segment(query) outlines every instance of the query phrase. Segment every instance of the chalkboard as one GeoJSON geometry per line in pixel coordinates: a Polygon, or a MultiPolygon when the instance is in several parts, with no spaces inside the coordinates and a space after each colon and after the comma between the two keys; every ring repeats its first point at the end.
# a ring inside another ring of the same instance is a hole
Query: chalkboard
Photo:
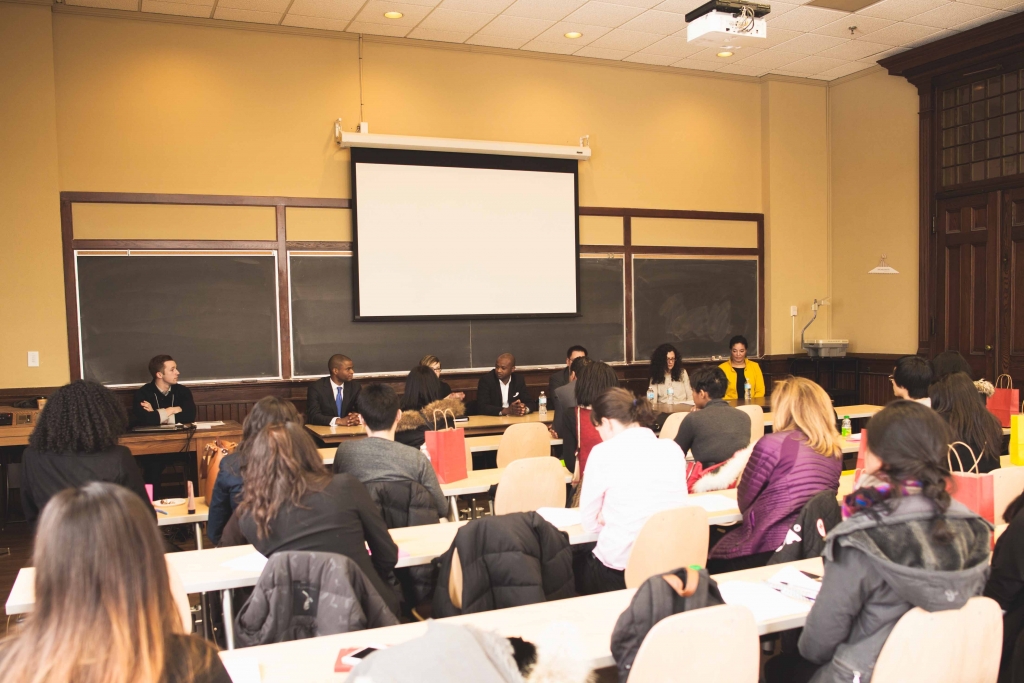
{"type": "Polygon", "coordinates": [[[759,295],[757,261],[753,259],[657,258],[636,257],[633,262],[634,288],[634,335],[636,360],[646,360],[658,345],[668,342],[676,346],[683,358],[703,358],[728,355],[728,340],[739,333],[749,340],[748,354],[752,356],[758,355],[759,295]]]}
{"type": "Polygon", "coordinates": [[[276,258],[272,255],[169,255],[156,252],[128,255],[93,255],[83,251],[76,257],[83,378],[107,384],[128,384],[149,382],[148,362],[154,355],[169,354],[175,358],[184,381],[272,378],[280,377],[280,366],[276,258]]]}
{"type": "MultiPolygon", "coordinates": [[[[546,319],[377,322],[352,320],[351,256],[290,253],[291,312],[294,376],[325,375],[327,359],[336,352],[352,357],[358,373],[404,372],[416,365],[425,354],[439,355],[446,369],[492,367],[496,356],[505,351],[514,353],[520,366],[564,363],[565,351],[572,344],[585,344],[593,357],[609,361],[624,361],[623,270],[621,258],[580,259],[581,317],[546,319]]],[[[441,296],[456,296],[463,285],[453,276],[450,291],[437,293],[441,296]]]]}

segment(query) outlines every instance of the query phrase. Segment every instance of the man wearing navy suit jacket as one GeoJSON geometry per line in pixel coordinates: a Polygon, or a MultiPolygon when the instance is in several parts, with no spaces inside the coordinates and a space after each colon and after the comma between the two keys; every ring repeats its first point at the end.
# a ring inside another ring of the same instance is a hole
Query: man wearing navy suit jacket
{"type": "Polygon", "coordinates": [[[335,354],[329,360],[328,366],[330,375],[310,384],[307,390],[306,424],[329,426],[350,426],[359,424],[358,416],[353,409],[361,387],[354,379],[354,365],[351,359],[341,354],[335,354]]]}
{"type": "Polygon", "coordinates": [[[478,382],[477,399],[478,412],[483,415],[506,416],[522,416],[537,408],[537,401],[532,398],[526,386],[525,379],[515,372],[515,357],[508,353],[498,356],[494,369],[482,377],[478,382]]]}

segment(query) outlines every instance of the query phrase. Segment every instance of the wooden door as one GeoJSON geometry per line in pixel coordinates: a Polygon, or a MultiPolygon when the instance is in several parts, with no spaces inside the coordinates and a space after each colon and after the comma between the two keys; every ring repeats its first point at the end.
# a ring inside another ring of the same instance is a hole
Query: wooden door
{"type": "Polygon", "coordinates": [[[1003,191],[1001,219],[1002,247],[1000,314],[999,372],[1009,373],[1017,383],[1024,383],[1024,187],[1003,191]]]}
{"type": "Polygon", "coordinates": [[[994,347],[997,340],[999,241],[999,212],[998,193],[987,193],[940,201],[937,206],[936,235],[937,239],[936,298],[936,334],[937,350],[951,349],[959,351],[971,365],[975,377],[993,378],[995,367],[994,347]]]}

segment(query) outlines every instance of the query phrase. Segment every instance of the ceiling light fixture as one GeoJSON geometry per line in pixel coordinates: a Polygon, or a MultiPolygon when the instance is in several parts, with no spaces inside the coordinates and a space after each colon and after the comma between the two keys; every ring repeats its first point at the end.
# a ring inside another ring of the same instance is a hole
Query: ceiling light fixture
{"type": "Polygon", "coordinates": [[[574,31],[572,31],[564,34],[564,38],[565,37],[569,39],[576,39],[582,37],[582,33],[574,31]]]}
{"type": "Polygon", "coordinates": [[[394,11],[391,11],[384,13],[384,17],[390,19],[399,19],[404,16],[402,12],[394,11]]]}
{"type": "Polygon", "coordinates": [[[732,57],[734,53],[731,51],[723,51],[717,53],[717,56],[721,58],[727,58],[732,57]]]}

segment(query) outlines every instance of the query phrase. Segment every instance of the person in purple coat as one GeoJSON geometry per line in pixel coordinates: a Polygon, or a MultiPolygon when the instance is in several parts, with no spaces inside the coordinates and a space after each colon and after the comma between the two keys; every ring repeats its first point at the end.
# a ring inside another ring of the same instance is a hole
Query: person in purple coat
{"type": "Polygon", "coordinates": [[[802,508],[817,493],[827,490],[837,492],[842,468],[841,440],[835,425],[835,413],[828,396],[822,388],[808,379],[797,377],[778,382],[772,393],[772,410],[774,417],[774,433],[766,435],[757,442],[738,483],[737,499],[743,518],[741,524],[721,537],[709,554],[708,569],[712,574],[765,565],[775,550],[783,544],[789,527],[794,523],[802,508]]]}

